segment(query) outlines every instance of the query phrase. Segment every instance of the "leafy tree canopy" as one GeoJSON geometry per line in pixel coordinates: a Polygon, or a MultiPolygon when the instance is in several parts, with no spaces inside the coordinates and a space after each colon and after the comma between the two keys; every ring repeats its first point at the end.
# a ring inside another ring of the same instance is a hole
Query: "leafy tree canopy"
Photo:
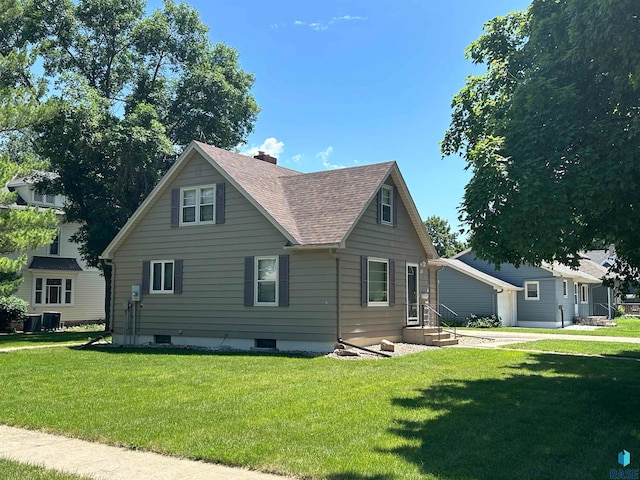
{"type": "MultiPolygon", "coordinates": [[[[3,0],[0,4],[0,29],[3,33],[0,39],[0,146],[6,141],[8,135],[12,135],[50,116],[52,112],[50,105],[42,104],[40,98],[43,92],[41,82],[35,82],[27,70],[31,63],[25,49],[13,51],[4,48],[4,43],[11,35],[11,31],[3,27],[12,25],[18,11],[14,3],[3,0]]],[[[41,210],[34,208],[9,208],[16,202],[17,194],[6,190],[0,190],[0,297],[9,296],[16,290],[21,280],[20,272],[26,261],[26,252],[51,242],[57,233],[57,221],[55,212],[49,209],[41,210]]],[[[0,187],[5,187],[12,179],[29,175],[37,165],[25,162],[18,163],[12,160],[7,151],[0,151],[0,187]]]]}
{"type": "Polygon", "coordinates": [[[577,266],[577,252],[588,248],[594,240],[615,244],[618,257],[616,271],[631,281],[640,278],[640,205],[637,200],[640,182],[640,4],[634,0],[534,0],[528,10],[493,19],[486,24],[483,35],[468,47],[466,54],[476,64],[486,64],[485,74],[467,77],[464,88],[453,98],[451,123],[442,143],[442,154],[461,154],[474,174],[465,189],[460,218],[471,230],[470,244],[476,253],[497,264],[502,262],[538,264],[542,261],[558,261],[577,266]]]}
{"type": "MultiPolygon", "coordinates": [[[[48,104],[56,107],[53,117],[35,126],[32,132],[14,140],[13,145],[27,143],[59,176],[39,182],[39,190],[63,194],[68,202],[65,208],[67,219],[83,225],[73,239],[80,244],[80,251],[87,264],[103,268],[109,297],[110,269],[101,264],[99,255],[171,165],[184,146],[194,139],[230,149],[244,142],[253,128],[259,109],[251,92],[255,77],[240,68],[238,52],[223,44],[212,44],[196,10],[184,4],[165,0],[163,7],[146,15],[144,0],[0,0],[7,14],[0,19],[0,52],[39,61],[48,90],[48,104]]],[[[2,74],[21,81],[30,71],[8,68],[2,74]]]]}
{"type": "Polygon", "coordinates": [[[451,232],[451,228],[447,220],[434,215],[427,218],[424,222],[424,224],[432,240],[434,246],[439,256],[449,258],[462,251],[466,248],[466,243],[458,239],[458,234],[454,232],[451,232]]]}

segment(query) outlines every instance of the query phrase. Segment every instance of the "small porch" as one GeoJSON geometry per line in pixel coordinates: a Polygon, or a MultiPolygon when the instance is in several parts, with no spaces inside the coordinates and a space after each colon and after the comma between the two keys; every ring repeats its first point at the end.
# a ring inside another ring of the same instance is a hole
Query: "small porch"
{"type": "Polygon", "coordinates": [[[456,329],[455,313],[442,304],[438,310],[436,310],[428,304],[421,304],[419,305],[409,305],[407,311],[414,313],[407,316],[407,323],[403,330],[403,342],[422,345],[443,346],[458,344],[456,329]]]}

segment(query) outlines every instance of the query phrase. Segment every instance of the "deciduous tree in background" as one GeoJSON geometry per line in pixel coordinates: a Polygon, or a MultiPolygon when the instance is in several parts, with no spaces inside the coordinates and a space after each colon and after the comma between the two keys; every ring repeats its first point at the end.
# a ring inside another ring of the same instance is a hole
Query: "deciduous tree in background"
{"type": "Polygon", "coordinates": [[[485,33],[467,48],[467,55],[474,63],[488,66],[485,74],[467,78],[465,87],[454,97],[451,124],[442,144],[442,154],[462,154],[474,175],[465,189],[461,218],[471,230],[470,245],[477,254],[497,264],[503,262],[537,264],[544,260],[577,265],[577,252],[590,246],[594,240],[615,244],[618,260],[614,269],[632,282],[640,278],[640,160],[640,3],[633,0],[534,0],[528,10],[493,19],[485,25],[485,33]]]}
{"type": "Polygon", "coordinates": [[[437,253],[442,257],[449,258],[462,251],[466,248],[466,243],[458,239],[458,234],[454,232],[451,232],[451,228],[447,220],[434,215],[427,218],[424,222],[424,224],[431,238],[437,253]]]}
{"type": "Polygon", "coordinates": [[[110,295],[110,268],[100,262],[99,255],[172,164],[184,146],[194,139],[227,149],[243,143],[252,129],[259,109],[251,93],[254,77],[240,68],[237,50],[221,44],[212,44],[196,10],[186,5],[165,0],[163,8],[146,15],[144,0],[1,0],[13,4],[17,13],[16,32],[8,47],[15,50],[22,48],[37,53],[42,62],[44,77],[56,89],[49,92],[59,105],[54,118],[37,126],[34,149],[59,176],[51,181],[42,180],[41,189],[65,195],[68,201],[65,208],[68,221],[80,222],[82,226],[74,238],[86,263],[103,269],[107,288],[107,314],[110,295]]]}
{"type": "MultiPolygon", "coordinates": [[[[39,102],[44,92],[42,83],[35,80],[29,73],[30,57],[26,49],[15,49],[7,48],[7,44],[15,33],[15,20],[20,12],[15,3],[2,0],[0,4],[0,63],[0,143],[4,142],[7,136],[28,128],[45,119],[53,113],[51,106],[39,102]]],[[[57,221],[55,212],[49,209],[26,208],[18,209],[9,208],[16,200],[16,193],[0,190],[0,297],[7,297],[14,293],[21,281],[21,270],[26,260],[26,251],[37,248],[51,242],[57,233],[57,221]]],[[[0,188],[15,178],[31,174],[36,165],[32,163],[18,163],[12,160],[8,153],[0,151],[0,188]]]]}

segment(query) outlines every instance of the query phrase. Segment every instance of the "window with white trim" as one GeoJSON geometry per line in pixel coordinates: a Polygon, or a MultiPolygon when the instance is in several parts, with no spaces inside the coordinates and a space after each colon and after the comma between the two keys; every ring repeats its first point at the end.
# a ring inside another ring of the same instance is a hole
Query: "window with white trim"
{"type": "Polygon", "coordinates": [[[381,189],[380,215],[380,219],[381,223],[388,224],[393,224],[393,187],[387,185],[383,185],[381,189]]]}
{"type": "Polygon", "coordinates": [[[164,260],[162,261],[151,261],[150,266],[149,293],[154,294],[164,293],[171,294],[174,292],[174,260],[164,260]]]}
{"type": "Polygon", "coordinates": [[[277,256],[271,256],[267,257],[255,257],[255,273],[254,277],[255,281],[254,289],[255,295],[254,302],[256,306],[278,306],[278,290],[279,278],[278,273],[279,269],[277,256]]]}
{"type": "Polygon", "coordinates": [[[588,296],[589,288],[588,284],[581,284],[580,287],[580,303],[584,304],[588,303],[588,296]]]}
{"type": "Polygon", "coordinates": [[[58,278],[34,277],[33,305],[73,305],[73,278],[58,278]]]}
{"type": "Polygon", "coordinates": [[[568,281],[563,279],[563,294],[564,298],[568,298],[568,281]]]}
{"type": "Polygon", "coordinates": [[[389,306],[389,261],[385,259],[367,258],[367,271],[368,275],[367,282],[368,290],[367,294],[368,296],[368,306],[389,306]]]}
{"type": "Polygon", "coordinates": [[[539,281],[531,281],[529,282],[525,282],[524,286],[525,294],[525,300],[539,300],[540,298],[539,285],[539,281]]]}
{"type": "Polygon", "coordinates": [[[215,209],[216,189],[215,185],[208,185],[199,187],[185,188],[180,189],[180,224],[184,225],[197,224],[206,224],[215,223],[215,209]]]}

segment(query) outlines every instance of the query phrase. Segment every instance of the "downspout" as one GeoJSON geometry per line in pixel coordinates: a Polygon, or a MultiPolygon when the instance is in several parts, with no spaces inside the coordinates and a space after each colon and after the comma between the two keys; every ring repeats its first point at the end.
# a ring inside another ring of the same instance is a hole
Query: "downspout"
{"type": "Polygon", "coordinates": [[[111,303],[109,323],[109,329],[112,334],[114,329],[115,302],[115,281],[116,269],[115,264],[112,259],[106,258],[102,258],[103,262],[111,267],[111,284],[110,288],[111,292],[111,296],[110,303],[111,303]]]}
{"type": "Polygon", "coordinates": [[[342,337],[341,328],[341,269],[340,258],[336,253],[335,249],[330,249],[329,252],[336,260],[336,289],[337,287],[336,296],[336,339],[340,342],[342,337]]]}

